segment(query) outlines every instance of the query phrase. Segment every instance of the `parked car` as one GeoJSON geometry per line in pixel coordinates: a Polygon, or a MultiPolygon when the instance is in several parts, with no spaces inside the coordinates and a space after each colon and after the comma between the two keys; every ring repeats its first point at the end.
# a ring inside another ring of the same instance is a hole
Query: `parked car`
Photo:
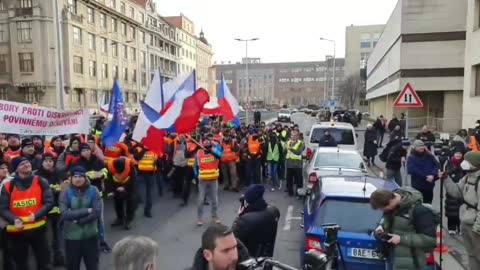
{"type": "Polygon", "coordinates": [[[277,121],[280,122],[284,121],[287,122],[291,122],[291,114],[292,116],[291,110],[287,109],[282,109],[278,112],[277,121]]]}
{"type": "Polygon", "coordinates": [[[311,157],[305,164],[303,172],[303,185],[305,188],[298,190],[299,195],[306,195],[312,187],[311,185],[319,178],[327,176],[366,176],[368,173],[367,168],[361,155],[357,150],[349,149],[344,149],[337,147],[320,147],[315,150],[311,157]]]}
{"type": "MultiPolygon", "coordinates": [[[[342,257],[347,269],[364,270],[385,270],[385,260],[379,250],[378,243],[371,233],[376,227],[382,216],[382,212],[371,208],[369,201],[370,194],[380,188],[394,191],[398,187],[395,183],[379,178],[363,176],[332,176],[318,178],[313,183],[311,191],[304,202],[303,223],[303,237],[300,251],[301,265],[303,265],[304,252],[312,249],[324,252],[326,238],[322,224],[331,223],[338,224],[341,228],[338,234],[338,241],[342,257]]],[[[338,265],[343,265],[339,258],[338,265]]]]}

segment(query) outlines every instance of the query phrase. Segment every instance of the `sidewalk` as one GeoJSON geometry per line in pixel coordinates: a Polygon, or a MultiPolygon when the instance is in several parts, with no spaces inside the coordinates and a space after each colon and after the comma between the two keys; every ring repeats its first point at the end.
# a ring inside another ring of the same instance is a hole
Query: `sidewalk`
{"type": "MultiPolygon", "coordinates": [[[[464,246],[463,245],[461,236],[450,236],[445,228],[448,220],[443,216],[443,228],[444,242],[450,251],[443,254],[443,269],[448,270],[466,270],[468,265],[468,257],[464,246]]],[[[385,170],[385,163],[380,160],[377,155],[375,162],[376,166],[372,166],[370,169],[378,178],[385,170]]],[[[436,184],[434,192],[434,199],[432,204],[436,209],[440,209],[440,185],[436,184]]],[[[410,186],[411,181],[409,175],[406,176],[406,169],[401,168],[401,173],[406,185],[410,186]]],[[[361,155],[363,151],[363,132],[359,137],[359,139],[362,135],[361,145],[359,145],[361,155]]],[[[365,130],[366,123],[365,122],[356,130],[361,131],[365,130]]],[[[384,146],[388,143],[388,134],[386,134],[383,142],[384,146]]],[[[437,252],[435,256],[437,264],[439,263],[439,255],[437,252]]],[[[383,148],[378,148],[378,156],[383,150],[383,148]]]]}

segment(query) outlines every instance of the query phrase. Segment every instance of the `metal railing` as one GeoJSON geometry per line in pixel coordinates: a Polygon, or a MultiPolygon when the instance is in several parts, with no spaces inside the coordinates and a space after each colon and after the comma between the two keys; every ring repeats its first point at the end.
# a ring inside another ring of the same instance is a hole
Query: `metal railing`
{"type": "Polygon", "coordinates": [[[454,134],[460,130],[462,126],[462,120],[460,117],[456,118],[448,118],[426,117],[418,117],[414,118],[409,118],[408,122],[408,126],[409,134],[415,134],[419,132],[425,125],[429,127],[432,132],[454,134]]]}

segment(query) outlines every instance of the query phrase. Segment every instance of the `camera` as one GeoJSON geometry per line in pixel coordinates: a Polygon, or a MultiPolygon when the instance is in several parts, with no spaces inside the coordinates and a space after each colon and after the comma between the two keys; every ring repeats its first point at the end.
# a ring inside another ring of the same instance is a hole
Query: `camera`
{"type": "Polygon", "coordinates": [[[374,238],[379,241],[386,242],[387,242],[393,237],[388,234],[389,233],[383,232],[378,232],[380,233],[375,232],[374,234],[374,238]]]}
{"type": "Polygon", "coordinates": [[[338,233],[341,229],[341,227],[337,224],[329,223],[321,225],[323,229],[326,237],[326,244],[332,245],[338,242],[338,233]]]}

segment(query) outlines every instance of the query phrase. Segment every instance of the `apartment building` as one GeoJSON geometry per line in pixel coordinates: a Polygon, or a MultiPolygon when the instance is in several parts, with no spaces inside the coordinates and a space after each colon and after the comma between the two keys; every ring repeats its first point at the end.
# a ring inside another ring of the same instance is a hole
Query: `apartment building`
{"type": "MultiPolygon", "coordinates": [[[[88,108],[93,112],[99,110],[99,101],[103,95],[110,96],[113,80],[117,77],[123,90],[128,113],[139,109],[138,101],[145,96],[154,70],[158,68],[166,80],[177,76],[178,51],[181,45],[176,39],[175,28],[165,22],[157,12],[154,3],[150,0],[64,0],[60,1],[62,34],[64,89],[66,94],[65,105],[66,109],[88,108]]],[[[58,94],[56,90],[56,37],[52,1],[32,0],[22,0],[0,11],[0,31],[6,39],[0,45],[0,90],[0,98],[30,103],[37,102],[42,106],[56,106],[58,94]],[[1,58],[5,59],[5,67],[2,73],[1,58]]]]}

